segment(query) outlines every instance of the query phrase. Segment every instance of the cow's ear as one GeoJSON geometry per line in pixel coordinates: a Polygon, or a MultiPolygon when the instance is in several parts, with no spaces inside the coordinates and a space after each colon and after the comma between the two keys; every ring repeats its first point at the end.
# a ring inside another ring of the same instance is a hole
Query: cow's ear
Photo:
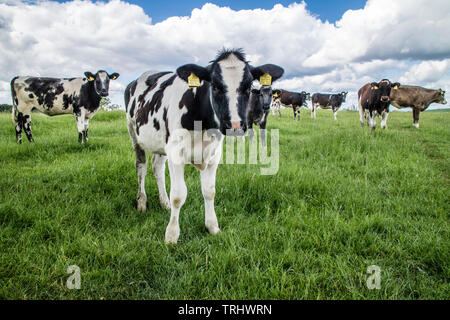
{"type": "Polygon", "coordinates": [[[379,86],[378,88],[378,83],[374,82],[371,83],[371,88],[375,90],[378,90],[379,86]]]}
{"type": "Polygon", "coordinates": [[[88,71],[84,73],[88,81],[94,81],[95,79],[95,75],[92,73],[88,71]]]}
{"type": "Polygon", "coordinates": [[[260,66],[256,67],[250,66],[250,70],[252,74],[253,78],[260,81],[261,85],[271,85],[273,81],[275,81],[280,78],[283,74],[284,73],[284,69],[276,65],[272,64],[267,64],[260,66]],[[269,77],[265,76],[267,75],[271,76],[269,77]]]}
{"type": "Polygon", "coordinates": [[[392,86],[393,89],[396,90],[400,87],[400,83],[396,82],[397,83],[393,83],[392,86]]]}
{"type": "Polygon", "coordinates": [[[112,80],[115,80],[121,75],[117,73],[113,73],[107,76],[112,80]]]}
{"type": "MultiPolygon", "coordinates": [[[[191,82],[194,84],[196,79],[204,81],[211,81],[210,71],[208,69],[195,64],[187,64],[178,68],[176,71],[177,74],[180,78],[189,83],[191,82]]],[[[201,84],[197,83],[199,84],[193,86],[198,86],[201,84]]]]}

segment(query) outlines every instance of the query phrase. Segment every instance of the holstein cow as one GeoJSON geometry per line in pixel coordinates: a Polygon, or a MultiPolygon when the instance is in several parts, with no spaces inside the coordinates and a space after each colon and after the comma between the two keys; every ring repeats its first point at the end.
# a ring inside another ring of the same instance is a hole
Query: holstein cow
{"type": "Polygon", "coordinates": [[[89,121],[99,109],[101,99],[109,95],[109,86],[110,80],[115,80],[119,77],[118,73],[109,74],[105,71],[101,70],[94,74],[90,72],[85,72],[85,78],[64,78],[24,77],[16,77],[11,80],[11,91],[13,103],[12,115],[15,126],[16,136],[17,142],[21,143],[22,139],[22,129],[24,130],[27,137],[30,142],[34,142],[31,131],[31,110],[37,110],[50,116],[66,114],[74,114],[76,117],[79,136],[78,141],[83,144],[83,139],[88,142],[88,135],[89,121]]]}
{"type": "Polygon", "coordinates": [[[125,91],[125,103],[127,111],[127,125],[136,156],[136,168],[138,179],[137,209],[143,213],[146,209],[145,177],[147,172],[146,152],[153,153],[152,166],[158,187],[160,203],[164,207],[171,210],[171,216],[165,234],[165,243],[176,243],[180,235],[179,220],[179,212],[186,199],[187,191],[184,179],[184,168],[186,164],[193,164],[200,172],[201,187],[205,203],[205,224],[208,231],[214,235],[220,231],[214,208],[216,170],[222,154],[223,134],[244,134],[246,130],[246,113],[252,81],[268,73],[275,79],[280,72],[280,67],[271,64],[258,67],[250,66],[246,60],[243,51],[239,50],[222,50],[207,68],[192,64],[182,65],[175,72],[145,73],[129,84],[125,91]],[[170,176],[170,202],[165,187],[165,163],[167,159],[170,176]]]}
{"type": "Polygon", "coordinates": [[[376,124],[375,115],[378,114],[381,118],[381,129],[387,129],[387,124],[386,124],[389,112],[390,98],[391,88],[396,90],[400,87],[400,83],[391,83],[388,79],[384,79],[377,83],[376,82],[368,83],[358,90],[358,107],[360,114],[360,122],[362,127],[364,127],[365,116],[365,112],[369,113],[368,122],[368,126],[375,130],[376,124]]]}
{"type": "Polygon", "coordinates": [[[292,107],[294,112],[294,119],[300,120],[300,110],[302,106],[307,107],[306,101],[310,99],[310,94],[303,91],[300,93],[291,92],[289,91],[277,89],[273,91],[273,103],[278,109],[279,114],[281,118],[281,114],[279,110],[281,105],[292,107]]]}
{"type": "Polygon", "coordinates": [[[311,114],[311,118],[316,118],[316,111],[319,106],[322,109],[332,109],[334,115],[334,119],[337,120],[337,112],[340,107],[345,100],[348,92],[343,92],[336,94],[328,94],[314,93],[311,98],[312,110],[311,114]]]}
{"type": "Polygon", "coordinates": [[[423,88],[424,87],[403,85],[397,90],[391,91],[390,96],[391,104],[398,108],[406,108],[411,107],[413,111],[413,125],[417,128],[419,128],[419,119],[420,113],[428,108],[431,103],[447,104],[445,97],[445,92],[441,89],[436,90],[423,88]]]}
{"type": "MultiPolygon", "coordinates": [[[[254,134],[253,129],[253,125],[259,125],[262,144],[264,146],[266,146],[266,139],[265,132],[268,116],[272,102],[272,89],[271,85],[261,86],[261,89],[252,89],[250,95],[248,104],[247,117],[247,121],[249,132],[249,140],[251,143],[254,134]]],[[[276,79],[280,78],[285,71],[281,68],[279,70],[280,74],[276,74],[276,79]]]]}

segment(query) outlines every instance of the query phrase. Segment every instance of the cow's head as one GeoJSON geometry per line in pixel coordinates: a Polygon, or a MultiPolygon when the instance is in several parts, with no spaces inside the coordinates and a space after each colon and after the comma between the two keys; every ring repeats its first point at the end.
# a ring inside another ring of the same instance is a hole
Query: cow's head
{"type": "Polygon", "coordinates": [[[272,90],[271,86],[263,86],[259,89],[252,89],[251,93],[256,96],[259,101],[258,105],[262,107],[262,112],[265,112],[270,109],[270,108],[272,101],[272,90]]]}
{"type": "Polygon", "coordinates": [[[371,89],[374,93],[375,101],[379,100],[382,104],[389,104],[390,102],[390,95],[391,89],[397,90],[400,86],[400,83],[396,82],[397,83],[391,83],[388,79],[384,79],[377,83],[375,82],[371,83],[371,89]]]}
{"type": "Polygon", "coordinates": [[[437,98],[435,102],[441,104],[447,104],[447,102],[445,98],[445,91],[441,89],[438,89],[439,93],[437,98]]]}
{"type": "Polygon", "coordinates": [[[345,102],[347,94],[349,93],[344,91],[343,91],[339,94],[342,96],[342,101],[345,102]]]}
{"type": "Polygon", "coordinates": [[[88,71],[84,73],[86,77],[88,82],[92,84],[97,95],[101,97],[105,97],[109,95],[109,86],[110,80],[116,80],[119,76],[119,74],[117,73],[108,74],[107,72],[103,70],[99,70],[96,74],[94,74],[88,71]]]}
{"type": "Polygon", "coordinates": [[[247,106],[252,83],[254,79],[258,79],[266,73],[271,75],[273,81],[281,77],[284,71],[282,68],[271,64],[255,67],[249,65],[242,50],[222,50],[207,68],[192,64],[182,66],[176,70],[179,77],[187,82],[190,75],[193,74],[201,81],[207,81],[210,86],[210,100],[215,113],[220,122],[220,129],[223,134],[229,133],[230,134],[243,134],[246,130],[246,120],[247,106]]]}

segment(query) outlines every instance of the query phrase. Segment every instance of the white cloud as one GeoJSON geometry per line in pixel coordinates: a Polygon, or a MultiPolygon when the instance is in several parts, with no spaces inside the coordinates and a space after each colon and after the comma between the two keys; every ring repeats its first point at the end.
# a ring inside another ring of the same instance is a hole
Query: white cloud
{"type": "Polygon", "coordinates": [[[36,75],[62,77],[81,76],[85,70],[95,71],[102,69],[121,73],[121,77],[110,85],[113,103],[123,104],[123,90],[128,82],[148,70],[173,70],[183,63],[196,63],[206,65],[221,47],[243,47],[252,64],[275,63],[285,67],[285,77],[277,84],[287,89],[325,92],[349,90],[348,104],[354,103],[356,92],[364,83],[386,77],[410,83],[445,87],[449,82],[450,39],[445,35],[445,30],[450,30],[450,4],[447,0],[419,1],[397,0],[369,0],[364,9],[347,11],[336,24],[323,22],[309,13],[305,3],[292,4],[287,7],[278,4],[269,10],[260,9],[235,11],[229,8],[206,3],[202,8],[194,9],[189,17],[171,17],[155,25],[140,7],[116,0],[108,2],[75,1],[60,3],[48,1],[40,1],[34,4],[17,1],[0,1],[0,102],[10,102],[9,81],[14,75],[36,75]]]}

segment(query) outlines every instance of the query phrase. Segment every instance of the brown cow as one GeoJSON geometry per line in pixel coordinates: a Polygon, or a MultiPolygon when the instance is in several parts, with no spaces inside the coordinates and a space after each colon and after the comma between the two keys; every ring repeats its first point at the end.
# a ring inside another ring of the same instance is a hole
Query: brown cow
{"type": "Polygon", "coordinates": [[[428,108],[430,104],[434,103],[445,104],[448,102],[445,99],[445,92],[441,89],[434,90],[421,87],[417,86],[411,86],[405,85],[396,90],[392,90],[390,94],[391,103],[394,107],[401,108],[406,108],[410,107],[413,111],[413,118],[414,120],[413,125],[417,128],[419,128],[419,117],[420,113],[428,108]]]}

